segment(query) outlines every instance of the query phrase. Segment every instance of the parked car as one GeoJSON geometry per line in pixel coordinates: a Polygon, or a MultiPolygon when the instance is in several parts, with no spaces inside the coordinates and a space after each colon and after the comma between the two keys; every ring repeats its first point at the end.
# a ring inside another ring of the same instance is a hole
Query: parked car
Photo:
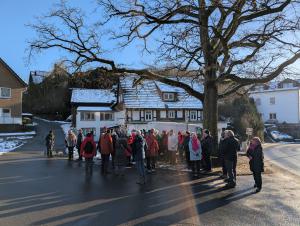
{"type": "Polygon", "coordinates": [[[25,125],[32,125],[33,123],[33,115],[30,113],[22,113],[22,124],[25,125]]]}
{"type": "Polygon", "coordinates": [[[274,139],[276,141],[282,141],[293,142],[294,140],[295,139],[291,136],[285,133],[280,132],[276,130],[272,130],[274,131],[270,131],[270,134],[273,140],[274,139]]]}

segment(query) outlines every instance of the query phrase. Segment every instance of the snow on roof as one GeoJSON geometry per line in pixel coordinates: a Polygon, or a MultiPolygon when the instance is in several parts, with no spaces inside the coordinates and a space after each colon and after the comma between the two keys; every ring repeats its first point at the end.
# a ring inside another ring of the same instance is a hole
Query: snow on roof
{"type": "MultiPolygon", "coordinates": [[[[178,78],[174,77],[170,79],[176,80],[180,82],[184,83],[190,86],[194,89],[199,92],[203,92],[204,88],[202,83],[198,80],[191,77],[178,78]]],[[[172,86],[159,82],[155,82],[158,87],[161,91],[162,92],[186,92],[182,89],[177,87],[172,86]]]]}
{"type": "Polygon", "coordinates": [[[98,111],[96,112],[101,111],[112,111],[111,107],[93,107],[85,106],[81,106],[77,108],[77,111],[98,111]]]}
{"type": "Polygon", "coordinates": [[[32,77],[32,82],[35,84],[39,84],[43,82],[45,78],[49,76],[50,74],[50,72],[42,71],[31,71],[30,74],[31,79],[32,77]]]}
{"type": "MultiPolygon", "coordinates": [[[[183,89],[166,85],[162,83],[149,80],[144,80],[139,84],[133,87],[133,81],[138,78],[135,76],[127,76],[121,80],[121,86],[124,92],[124,103],[126,108],[155,108],[162,109],[166,108],[175,109],[202,109],[202,102],[196,98],[186,93],[183,89]],[[177,93],[177,101],[172,102],[168,101],[163,101],[161,96],[159,90],[163,92],[173,92],[177,93]]],[[[200,92],[201,85],[199,84],[197,88],[200,92]]],[[[188,84],[189,80],[185,79],[184,82],[188,84]]]]}
{"type": "Polygon", "coordinates": [[[71,103],[112,103],[116,102],[116,97],[115,93],[112,90],[108,89],[74,89],[72,90],[71,103]]]}

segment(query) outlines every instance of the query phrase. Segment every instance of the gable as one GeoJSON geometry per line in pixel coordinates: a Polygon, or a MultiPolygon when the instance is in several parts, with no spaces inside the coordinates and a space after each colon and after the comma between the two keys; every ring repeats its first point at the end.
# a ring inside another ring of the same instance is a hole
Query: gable
{"type": "Polygon", "coordinates": [[[22,88],[27,86],[27,84],[11,69],[0,57],[0,86],[12,88],[22,88]]]}

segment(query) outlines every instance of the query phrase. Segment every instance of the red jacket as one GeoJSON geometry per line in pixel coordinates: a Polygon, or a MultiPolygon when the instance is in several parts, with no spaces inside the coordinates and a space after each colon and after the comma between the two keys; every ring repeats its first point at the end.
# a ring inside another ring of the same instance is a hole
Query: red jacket
{"type": "Polygon", "coordinates": [[[146,155],[149,156],[153,157],[158,155],[159,146],[157,140],[153,134],[150,134],[150,135],[146,137],[146,140],[148,148],[146,155]]]}
{"type": "Polygon", "coordinates": [[[80,152],[83,157],[87,158],[91,158],[95,156],[96,156],[96,143],[94,141],[93,137],[85,137],[85,138],[82,143],[81,145],[80,152]],[[84,148],[86,144],[88,141],[92,143],[93,147],[93,152],[91,153],[85,153],[85,152],[84,148]]]}
{"type": "Polygon", "coordinates": [[[98,145],[100,148],[100,153],[103,154],[108,155],[112,153],[113,153],[113,141],[111,135],[107,133],[103,134],[100,137],[98,145]]]}

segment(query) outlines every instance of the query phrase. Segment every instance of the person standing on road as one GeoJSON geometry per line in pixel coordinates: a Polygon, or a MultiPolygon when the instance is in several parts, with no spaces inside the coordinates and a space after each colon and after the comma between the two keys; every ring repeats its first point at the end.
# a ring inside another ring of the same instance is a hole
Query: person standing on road
{"type": "Polygon", "coordinates": [[[257,137],[255,137],[251,139],[250,145],[247,151],[247,155],[249,159],[250,169],[253,173],[253,175],[255,183],[254,188],[256,188],[256,192],[260,192],[262,187],[262,178],[261,173],[264,172],[264,158],[263,151],[260,139],[257,137]]]}
{"type": "Polygon", "coordinates": [[[225,164],[227,171],[228,176],[227,183],[226,187],[231,188],[235,187],[236,185],[236,174],[235,167],[237,160],[237,152],[239,149],[239,144],[238,140],[234,137],[234,132],[230,130],[225,130],[224,149],[224,156],[225,164]]]}
{"type": "Polygon", "coordinates": [[[80,156],[83,156],[85,159],[85,165],[86,175],[92,175],[93,173],[93,157],[96,156],[96,144],[94,141],[94,139],[91,133],[88,133],[86,137],[83,141],[81,145],[80,152],[80,156]]]}
{"type": "Polygon", "coordinates": [[[105,126],[104,131],[104,133],[102,133],[99,139],[98,146],[99,150],[101,154],[102,163],[101,170],[102,174],[106,175],[106,174],[110,173],[108,172],[109,160],[110,154],[113,153],[113,141],[110,133],[105,126]]]}
{"type": "Polygon", "coordinates": [[[170,160],[169,158],[171,165],[175,165],[176,163],[176,154],[178,146],[178,138],[173,131],[174,130],[170,130],[168,136],[168,149],[170,160]]]}
{"type": "Polygon", "coordinates": [[[184,137],[181,131],[179,131],[178,134],[178,144],[179,158],[180,162],[183,162],[184,144],[183,146],[184,138],[184,137]]]}
{"type": "Polygon", "coordinates": [[[162,132],[160,146],[160,155],[162,156],[161,159],[166,161],[168,158],[168,136],[166,131],[164,129],[162,132]]]}
{"type": "Polygon", "coordinates": [[[193,177],[199,177],[200,175],[200,162],[202,158],[202,153],[201,144],[196,134],[194,133],[192,133],[189,143],[190,158],[190,162],[192,169],[193,177]]]}
{"type": "Polygon", "coordinates": [[[145,168],[144,164],[145,154],[144,148],[145,144],[145,140],[144,139],[141,135],[140,131],[137,131],[132,145],[135,153],[136,167],[139,175],[139,179],[137,182],[137,184],[145,184],[146,182],[145,168]]]}
{"type": "Polygon", "coordinates": [[[112,164],[112,168],[114,171],[115,167],[115,159],[116,149],[115,145],[116,147],[116,142],[117,136],[116,131],[110,132],[112,131],[109,131],[111,135],[113,142],[113,150],[111,154],[112,164]]]}
{"type": "Polygon", "coordinates": [[[127,142],[127,138],[125,132],[121,131],[122,130],[117,129],[115,137],[115,174],[117,175],[124,176],[124,172],[126,164],[126,158],[127,142]]]}
{"type": "Polygon", "coordinates": [[[183,134],[184,136],[183,146],[186,160],[187,168],[189,169],[191,168],[190,157],[189,143],[190,141],[190,133],[191,132],[187,131],[183,134]]]}
{"type": "Polygon", "coordinates": [[[149,157],[147,163],[147,168],[149,172],[155,172],[156,164],[156,159],[158,155],[159,147],[159,145],[156,138],[155,134],[155,130],[151,128],[150,133],[147,137],[146,141],[147,145],[147,156],[149,157]]]}
{"type": "Polygon", "coordinates": [[[53,156],[52,154],[54,147],[55,142],[55,138],[54,134],[52,130],[51,129],[45,139],[46,140],[47,156],[47,157],[51,157],[53,156]]]}
{"type": "MultiPolygon", "coordinates": [[[[76,146],[78,153],[78,157],[79,155],[78,161],[82,161],[81,146],[82,143],[84,139],[83,130],[81,129],[79,129],[77,137],[77,142],[76,146]]],[[[92,135],[91,133],[90,135],[92,135]]]]}
{"type": "Polygon", "coordinates": [[[221,174],[220,178],[225,179],[227,179],[227,172],[225,164],[224,153],[224,147],[225,133],[225,129],[222,129],[221,137],[219,143],[219,155],[220,161],[222,165],[222,176],[221,174]]]}
{"type": "Polygon", "coordinates": [[[211,135],[209,130],[205,129],[203,132],[202,140],[201,141],[203,156],[204,164],[204,168],[206,172],[210,172],[212,171],[211,156],[213,145],[213,139],[211,135]]]}
{"type": "Polygon", "coordinates": [[[72,131],[73,130],[69,130],[68,133],[67,137],[65,138],[65,142],[68,149],[68,159],[69,161],[73,160],[73,154],[74,148],[76,145],[77,141],[76,136],[72,131]]]}

